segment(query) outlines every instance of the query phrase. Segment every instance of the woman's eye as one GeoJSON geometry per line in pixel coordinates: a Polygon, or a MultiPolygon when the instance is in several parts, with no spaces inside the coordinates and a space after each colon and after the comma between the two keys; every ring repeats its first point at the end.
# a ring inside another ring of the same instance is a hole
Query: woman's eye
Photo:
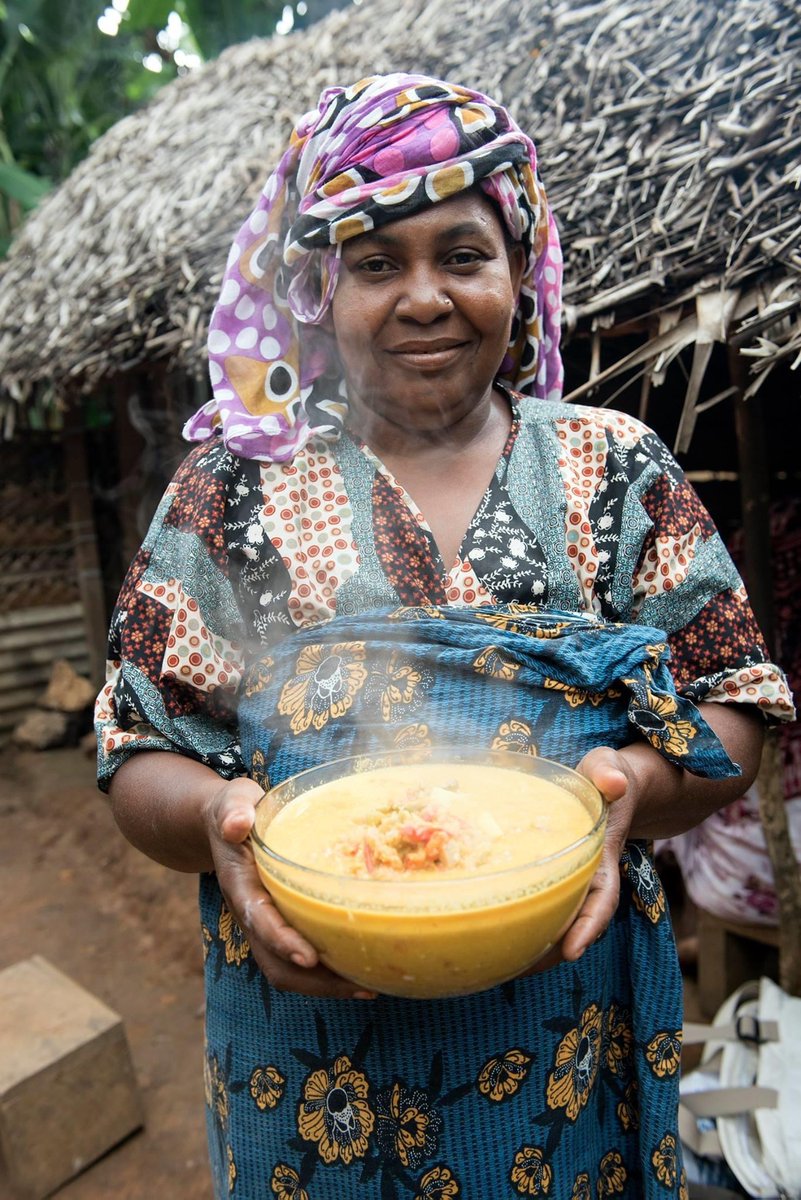
{"type": "Polygon", "coordinates": [[[392,265],[388,260],[379,258],[369,258],[360,263],[359,268],[362,272],[370,274],[382,274],[392,270],[392,265]]]}
{"type": "Polygon", "coordinates": [[[465,249],[452,252],[448,257],[448,263],[457,266],[469,266],[476,265],[483,261],[483,257],[478,251],[465,249]]]}

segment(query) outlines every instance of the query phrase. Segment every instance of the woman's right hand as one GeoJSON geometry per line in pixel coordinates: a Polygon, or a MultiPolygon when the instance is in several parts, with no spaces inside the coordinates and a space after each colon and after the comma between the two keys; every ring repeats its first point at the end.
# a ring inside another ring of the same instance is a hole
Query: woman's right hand
{"type": "Polygon", "coordinates": [[[248,838],[255,819],[255,809],[264,792],[252,779],[241,777],[221,784],[204,806],[203,814],[216,876],[226,904],[247,937],[254,959],[272,986],[280,990],[322,997],[370,999],[375,996],[331,971],[322,964],[316,951],[280,914],[260,879],[248,838]]]}

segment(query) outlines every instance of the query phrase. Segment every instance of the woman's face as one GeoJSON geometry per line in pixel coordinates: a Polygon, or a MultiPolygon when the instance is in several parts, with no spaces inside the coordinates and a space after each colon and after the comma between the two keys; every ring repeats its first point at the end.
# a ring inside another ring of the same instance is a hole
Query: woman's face
{"type": "Polygon", "coordinates": [[[412,432],[446,430],[491,396],[494,379],[505,353],[524,266],[522,246],[508,247],[501,222],[490,202],[479,192],[471,191],[438,203],[428,209],[347,241],[343,246],[341,267],[332,305],[333,327],[354,413],[366,409],[394,427],[412,432]]]}

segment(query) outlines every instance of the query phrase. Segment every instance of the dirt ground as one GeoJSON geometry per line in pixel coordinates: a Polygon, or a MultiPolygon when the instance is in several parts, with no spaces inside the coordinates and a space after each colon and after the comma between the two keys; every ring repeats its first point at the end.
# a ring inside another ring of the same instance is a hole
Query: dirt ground
{"type": "MultiPolygon", "coordinates": [[[[129,846],[119,833],[94,781],[94,761],[76,748],[27,754],[5,749],[0,752],[0,870],[4,883],[4,901],[0,923],[0,969],[38,953],[117,1012],[123,1019],[146,1114],[146,1126],[54,1194],[62,1200],[210,1200],[203,1109],[202,1056],[203,1017],[202,958],[196,907],[196,879],[160,868],[129,846]]],[[[1,1183],[0,1200],[10,1200],[1,1183]]]]}

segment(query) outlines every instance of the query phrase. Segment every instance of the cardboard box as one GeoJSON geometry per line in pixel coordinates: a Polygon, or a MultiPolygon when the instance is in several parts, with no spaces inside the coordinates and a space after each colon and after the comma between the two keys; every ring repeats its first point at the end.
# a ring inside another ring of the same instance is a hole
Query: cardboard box
{"type": "Polygon", "coordinates": [[[143,1124],[143,1111],[121,1017],[41,957],[35,955],[0,972],[0,1179],[4,1178],[12,1195],[23,1200],[41,1200],[143,1124]]]}

